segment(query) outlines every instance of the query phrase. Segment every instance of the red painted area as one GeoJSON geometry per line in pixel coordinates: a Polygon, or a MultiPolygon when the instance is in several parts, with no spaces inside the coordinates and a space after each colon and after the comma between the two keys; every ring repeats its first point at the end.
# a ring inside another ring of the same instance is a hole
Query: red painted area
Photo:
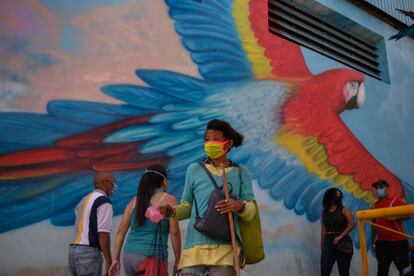
{"type": "Polygon", "coordinates": [[[267,1],[250,1],[250,14],[249,18],[253,32],[255,33],[259,45],[265,49],[265,55],[270,61],[272,68],[272,73],[275,78],[276,79],[288,81],[309,79],[312,75],[306,64],[300,48],[297,44],[295,44],[276,35],[271,34],[268,29],[268,5],[267,1]]]}
{"type": "Polygon", "coordinates": [[[169,160],[164,156],[140,156],[139,149],[143,142],[115,143],[105,143],[104,140],[107,136],[118,130],[129,126],[145,124],[151,115],[146,115],[116,122],[100,127],[57,141],[54,146],[21,151],[0,156],[0,179],[18,179],[62,173],[76,172],[84,170],[109,171],[115,171],[137,169],[143,169],[156,164],[165,164],[169,160]]]}
{"type": "Polygon", "coordinates": [[[363,82],[363,75],[352,70],[344,69],[334,69],[323,73],[301,84],[298,88],[296,93],[284,106],[282,112],[282,121],[287,131],[299,134],[305,136],[310,136],[317,137],[319,143],[324,145],[327,151],[329,164],[335,166],[339,173],[343,175],[352,175],[355,182],[359,183],[360,187],[364,190],[372,190],[371,184],[380,178],[386,180],[390,183],[389,196],[405,196],[399,179],[372,156],[364,147],[346,126],[339,116],[345,109],[346,104],[343,94],[343,89],[346,83],[350,81],[354,81],[363,82]]]}

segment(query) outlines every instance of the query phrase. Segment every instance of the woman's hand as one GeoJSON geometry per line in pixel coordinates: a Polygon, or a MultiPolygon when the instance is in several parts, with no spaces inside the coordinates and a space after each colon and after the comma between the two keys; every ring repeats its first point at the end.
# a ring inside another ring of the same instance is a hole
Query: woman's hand
{"type": "Polygon", "coordinates": [[[173,270],[173,276],[179,275],[178,274],[178,264],[177,261],[174,265],[173,270]]]}
{"type": "Polygon", "coordinates": [[[170,204],[166,203],[168,204],[162,206],[158,206],[158,208],[157,208],[163,216],[170,217],[174,214],[174,206],[173,208],[170,204]]]}
{"type": "Polygon", "coordinates": [[[229,200],[223,199],[225,200],[221,200],[215,205],[216,210],[222,214],[232,212],[239,212],[244,206],[243,202],[238,201],[232,198],[227,199],[229,200]]]}
{"type": "Polygon", "coordinates": [[[120,262],[117,260],[113,260],[111,265],[108,271],[109,276],[114,276],[119,275],[120,269],[120,262]]]}
{"type": "Polygon", "coordinates": [[[341,235],[338,236],[334,238],[336,239],[334,239],[333,244],[335,245],[344,237],[341,235]]]}

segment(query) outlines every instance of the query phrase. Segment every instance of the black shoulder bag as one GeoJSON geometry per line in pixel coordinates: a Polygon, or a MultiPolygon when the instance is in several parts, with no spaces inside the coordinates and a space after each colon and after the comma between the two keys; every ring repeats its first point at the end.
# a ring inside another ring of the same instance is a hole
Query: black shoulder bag
{"type": "Polygon", "coordinates": [[[231,242],[230,228],[227,214],[221,214],[217,211],[215,207],[218,202],[225,199],[225,196],[222,190],[217,184],[214,178],[206,167],[204,163],[200,162],[200,165],[204,170],[209,177],[211,181],[215,188],[210,197],[208,202],[208,206],[204,216],[202,219],[200,216],[196,200],[194,193],[193,193],[196,211],[196,217],[194,225],[195,229],[209,237],[220,240],[226,242],[231,242]]]}

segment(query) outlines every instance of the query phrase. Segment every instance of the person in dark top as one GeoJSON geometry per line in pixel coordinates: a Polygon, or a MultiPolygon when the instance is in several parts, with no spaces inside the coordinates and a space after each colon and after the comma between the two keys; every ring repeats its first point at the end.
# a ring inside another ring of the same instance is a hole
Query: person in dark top
{"type": "Polygon", "coordinates": [[[342,200],[343,196],[341,191],[336,188],[330,188],[325,193],[323,199],[323,210],[321,218],[322,222],[321,237],[321,248],[322,252],[321,257],[321,276],[329,276],[336,261],[337,262],[339,274],[341,276],[349,276],[350,265],[353,253],[352,248],[352,240],[348,235],[355,226],[354,220],[350,210],[342,205],[342,200]]]}

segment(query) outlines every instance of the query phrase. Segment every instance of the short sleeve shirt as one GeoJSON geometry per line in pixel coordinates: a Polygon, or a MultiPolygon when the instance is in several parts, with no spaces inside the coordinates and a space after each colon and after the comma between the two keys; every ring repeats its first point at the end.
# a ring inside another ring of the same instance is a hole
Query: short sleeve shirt
{"type": "MultiPolygon", "coordinates": [[[[405,240],[406,238],[405,236],[377,227],[377,240],[390,241],[394,241],[405,240]]],[[[400,206],[405,205],[405,204],[401,199],[396,197],[392,198],[388,198],[379,199],[373,206],[374,209],[380,208],[384,208],[400,206]]],[[[402,221],[398,219],[396,220],[389,220],[385,218],[381,218],[373,220],[376,223],[400,232],[405,232],[402,225],[402,221]]]]}

